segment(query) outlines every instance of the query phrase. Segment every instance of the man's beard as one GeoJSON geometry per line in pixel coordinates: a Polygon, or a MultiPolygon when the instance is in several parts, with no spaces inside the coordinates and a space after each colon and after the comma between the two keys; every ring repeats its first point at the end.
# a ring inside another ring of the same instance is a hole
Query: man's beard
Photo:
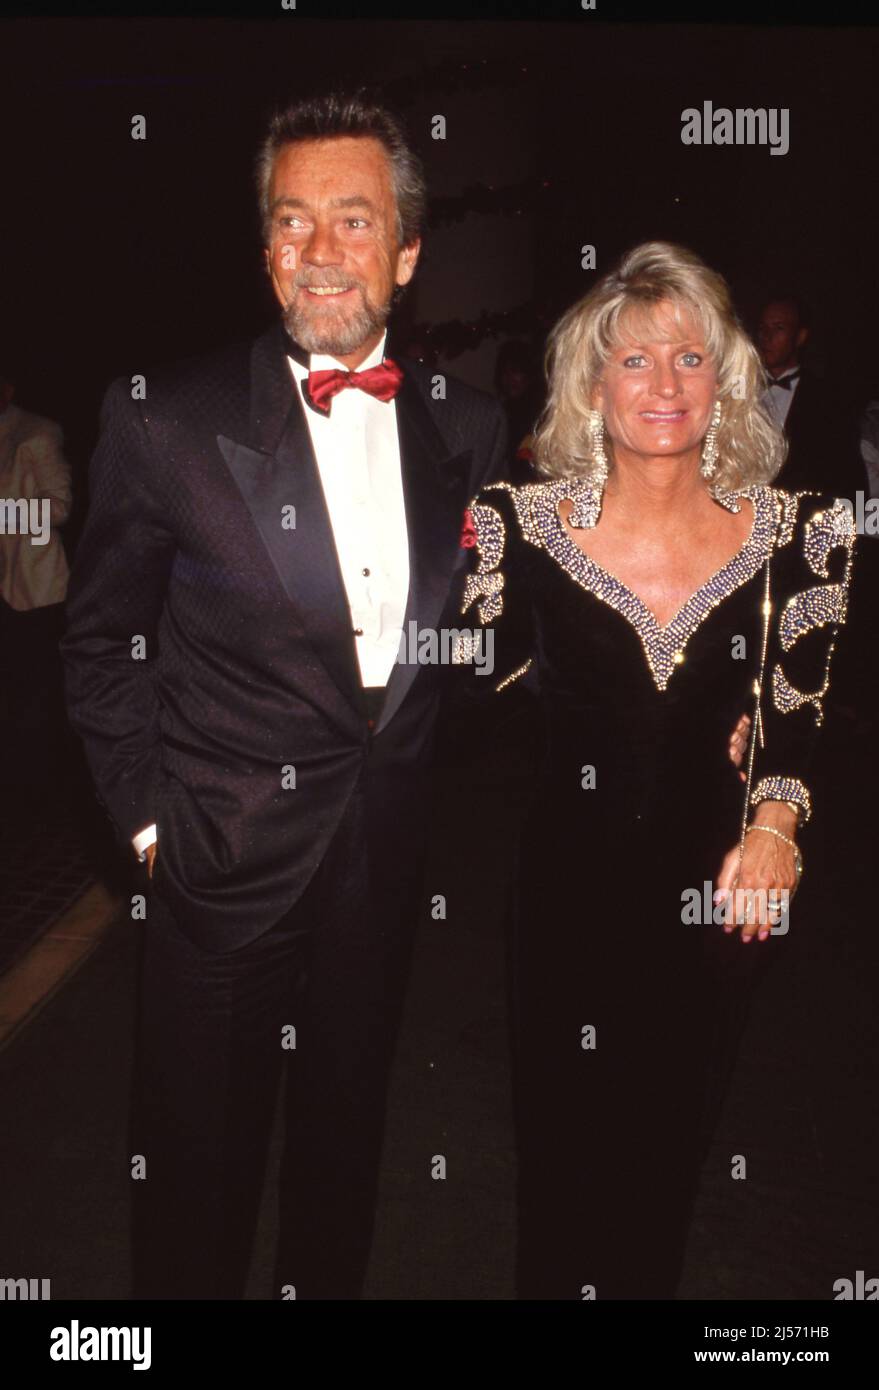
{"type": "MultiPolygon", "coordinates": [[[[284,326],[292,338],[307,352],[340,357],[353,353],[366,341],[384,329],[392,307],[392,299],[379,307],[370,301],[365,287],[355,282],[355,287],[361,291],[361,306],[345,315],[325,313],[323,321],[316,323],[303,308],[298,295],[283,312],[284,326]]],[[[333,283],[322,279],[319,284],[333,283]]]]}

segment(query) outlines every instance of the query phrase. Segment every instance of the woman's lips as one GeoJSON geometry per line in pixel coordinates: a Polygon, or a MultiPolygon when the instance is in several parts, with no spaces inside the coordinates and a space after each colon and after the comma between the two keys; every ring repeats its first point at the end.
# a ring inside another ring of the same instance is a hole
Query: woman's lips
{"type": "Polygon", "coordinates": [[[684,409],[671,412],[659,412],[649,411],[641,412],[641,418],[653,423],[672,423],[684,419],[688,412],[684,409]]]}

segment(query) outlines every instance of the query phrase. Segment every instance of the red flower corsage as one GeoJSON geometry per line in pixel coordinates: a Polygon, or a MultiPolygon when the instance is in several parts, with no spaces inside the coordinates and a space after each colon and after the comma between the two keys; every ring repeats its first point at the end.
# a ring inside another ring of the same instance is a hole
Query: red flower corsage
{"type": "Polygon", "coordinates": [[[471,510],[465,508],[463,525],[460,540],[460,546],[463,548],[472,548],[477,545],[478,539],[473,517],[471,510]]]}

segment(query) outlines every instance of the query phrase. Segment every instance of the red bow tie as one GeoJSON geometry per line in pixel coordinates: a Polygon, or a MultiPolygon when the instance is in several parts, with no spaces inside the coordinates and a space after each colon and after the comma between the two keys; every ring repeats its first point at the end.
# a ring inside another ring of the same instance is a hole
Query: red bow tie
{"type": "Polygon", "coordinates": [[[310,371],[306,384],[308,397],[316,409],[326,415],[330,415],[331,401],[339,391],[349,387],[360,389],[382,401],[390,401],[398,392],[404,377],[402,369],[391,359],[385,359],[381,364],[361,372],[336,369],[310,371]]]}

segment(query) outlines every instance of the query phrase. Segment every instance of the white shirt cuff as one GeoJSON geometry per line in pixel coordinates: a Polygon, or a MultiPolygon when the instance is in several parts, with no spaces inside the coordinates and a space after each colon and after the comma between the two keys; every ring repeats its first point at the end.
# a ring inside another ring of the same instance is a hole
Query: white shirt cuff
{"type": "Polygon", "coordinates": [[[141,830],[133,837],[132,842],[139,861],[144,863],[146,858],[145,851],[150,845],[156,842],[157,838],[157,827],[155,823],[141,830]]]}

